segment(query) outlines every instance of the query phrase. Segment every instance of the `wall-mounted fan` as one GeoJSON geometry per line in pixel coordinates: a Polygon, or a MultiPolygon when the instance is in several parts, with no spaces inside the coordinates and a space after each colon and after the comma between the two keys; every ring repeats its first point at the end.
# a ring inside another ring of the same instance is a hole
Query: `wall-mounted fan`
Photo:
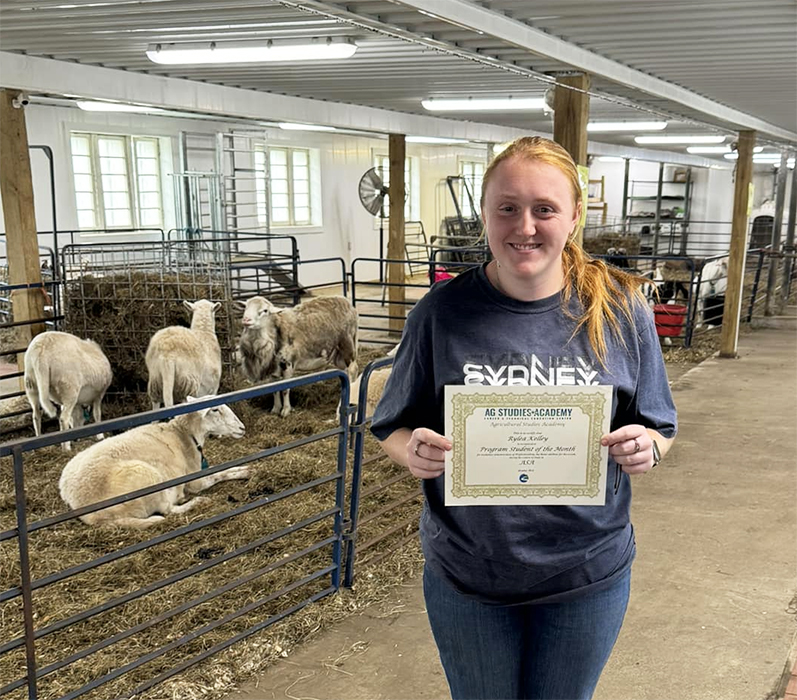
{"type": "MultiPolygon", "coordinates": [[[[379,253],[380,263],[379,278],[380,282],[384,281],[384,265],[382,261],[385,253],[384,246],[384,239],[385,199],[389,197],[388,187],[384,182],[382,166],[376,166],[366,171],[359,181],[358,192],[361,203],[368,212],[379,217],[379,253]]],[[[407,193],[405,186],[404,199],[406,200],[407,193]]]]}
{"type": "Polygon", "coordinates": [[[381,173],[381,167],[373,167],[364,173],[360,180],[358,187],[358,192],[360,200],[366,210],[373,215],[378,215],[384,219],[384,201],[388,194],[388,188],[384,183],[381,173]]]}

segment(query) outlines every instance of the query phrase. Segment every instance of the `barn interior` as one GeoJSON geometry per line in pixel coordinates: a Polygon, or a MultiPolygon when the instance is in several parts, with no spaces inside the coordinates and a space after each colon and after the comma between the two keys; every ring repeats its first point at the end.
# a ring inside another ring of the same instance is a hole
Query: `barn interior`
{"type": "Polygon", "coordinates": [[[716,352],[731,358],[750,323],[773,316],[793,292],[797,132],[797,8],[792,0],[669,2],[555,0],[236,0],[219,4],[202,0],[3,0],[0,10],[0,434],[2,453],[0,691],[19,697],[104,697],[136,691],[136,697],[220,697],[287,649],[379,597],[421,569],[416,534],[421,492],[396,466],[380,459],[363,414],[338,415],[342,379],[337,374],[293,388],[294,414],[284,419],[269,413],[274,388],[254,389],[235,369],[235,348],[242,329],[240,303],[257,293],[287,307],[316,296],[345,295],[359,311],[360,370],[397,344],[407,313],[431,284],[489,259],[480,216],[481,178],[492,157],[518,136],[553,137],[582,167],[585,216],[580,238],[586,251],[657,281],[656,323],[663,350],[676,375],[716,352]],[[95,436],[186,413],[179,408],[148,416],[144,351],[156,329],[189,323],[181,302],[203,298],[221,302],[215,325],[223,356],[222,392],[238,391],[232,404],[248,428],[245,439],[210,443],[207,455],[219,471],[247,461],[257,476],[215,486],[208,509],[156,526],[152,543],[140,532],[90,529],[70,513],[58,493],[58,478],[70,456],[60,450],[56,422],[47,423],[43,442],[12,448],[34,435],[23,384],[24,352],[34,336],[45,330],[63,330],[101,343],[115,369],[104,412],[111,427],[86,425],[76,433],[80,450],[95,436]],[[353,577],[356,569],[355,597],[340,594],[353,577]]]}

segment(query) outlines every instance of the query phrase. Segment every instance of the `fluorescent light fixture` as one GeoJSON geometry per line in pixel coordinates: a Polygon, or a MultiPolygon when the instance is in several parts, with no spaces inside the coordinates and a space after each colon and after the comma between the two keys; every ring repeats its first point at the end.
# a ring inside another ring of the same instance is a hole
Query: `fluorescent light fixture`
{"type": "Polygon", "coordinates": [[[120,112],[143,113],[156,113],[166,111],[164,109],[143,105],[96,101],[91,101],[79,100],[75,102],[79,108],[86,111],[105,112],[120,112]]]}
{"type": "Polygon", "coordinates": [[[190,64],[213,64],[336,59],[348,58],[356,52],[357,46],[347,38],[330,38],[324,40],[302,41],[277,39],[259,43],[245,42],[214,42],[167,44],[150,44],[146,53],[149,59],[156,63],[169,65],[190,64]]]}
{"type": "MultiPolygon", "coordinates": [[[[731,153],[730,145],[726,144],[721,146],[691,146],[686,149],[689,154],[707,154],[722,155],[731,153]]],[[[759,146],[753,149],[753,153],[760,153],[763,149],[763,147],[759,146]]]]}
{"type": "Polygon", "coordinates": [[[437,137],[413,136],[407,136],[405,140],[410,143],[429,144],[439,144],[443,145],[448,144],[466,144],[470,142],[468,140],[451,138],[437,137]]]}
{"type": "Polygon", "coordinates": [[[659,131],[665,129],[668,123],[665,121],[625,121],[623,122],[588,122],[587,131],[596,133],[626,131],[659,131]]]}
{"type": "Polygon", "coordinates": [[[421,104],[427,111],[493,111],[516,110],[541,110],[546,107],[545,98],[511,98],[489,99],[475,98],[453,99],[440,99],[433,98],[422,100],[421,104]]]}
{"type": "Polygon", "coordinates": [[[729,153],[731,152],[729,144],[718,146],[690,146],[686,149],[689,154],[710,154],[719,155],[729,153]]]}
{"type": "Polygon", "coordinates": [[[638,136],[634,139],[637,144],[719,144],[725,142],[727,136],[721,135],[694,135],[690,136],[686,135],[682,136],[670,135],[672,136],[638,136]]]}
{"type": "MultiPolygon", "coordinates": [[[[770,164],[779,165],[781,159],[781,155],[777,153],[762,153],[758,152],[753,154],[753,162],[760,164],[770,164]]],[[[724,158],[730,160],[738,160],[738,153],[735,152],[724,154],[724,158]]],[[[787,159],[787,165],[791,160],[793,159],[787,159]]]]}
{"type": "Polygon", "coordinates": [[[624,158],[617,156],[600,156],[596,158],[599,162],[612,163],[619,163],[624,162],[624,158]]]}
{"type": "Polygon", "coordinates": [[[336,131],[336,127],[322,125],[299,123],[279,123],[278,125],[280,129],[286,130],[307,131],[336,131]]]}

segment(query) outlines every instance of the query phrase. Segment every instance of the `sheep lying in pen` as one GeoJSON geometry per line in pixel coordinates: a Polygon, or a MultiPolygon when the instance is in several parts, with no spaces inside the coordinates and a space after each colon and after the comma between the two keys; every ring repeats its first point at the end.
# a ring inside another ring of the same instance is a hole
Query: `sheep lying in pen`
{"type": "Polygon", "coordinates": [[[199,395],[214,394],[218,391],[221,375],[221,350],[215,331],[215,313],[222,305],[218,302],[212,302],[202,299],[193,303],[186,301],[182,302],[192,315],[190,328],[172,326],[159,330],[150,340],[145,357],[149,377],[148,392],[154,410],[160,409],[161,403],[167,407],[183,402],[188,395],[199,395]]]}
{"type": "MultiPolygon", "coordinates": [[[[107,438],[73,457],[64,468],[59,483],[61,497],[72,510],[195,472],[207,467],[202,450],[207,436],[242,438],[245,427],[228,406],[221,405],[175,417],[166,423],[143,425],[122,434],[107,438]]],[[[90,525],[121,526],[142,529],[162,521],[169,513],[183,513],[205,502],[206,498],[195,498],[183,503],[186,493],[198,493],[222,481],[249,478],[249,466],[233,468],[81,516],[81,520],[90,525]]]]}
{"type": "MultiPolygon", "coordinates": [[[[90,406],[95,423],[101,421],[101,402],[112,380],[111,364],[98,344],[91,340],[84,340],[66,332],[48,331],[33,338],[24,356],[24,378],[25,392],[33,413],[34,430],[37,436],[41,434],[41,418],[42,408],[49,417],[54,417],[57,411],[55,403],[61,406],[59,419],[60,429],[65,430],[82,426],[85,421],[84,406],[90,406]]],[[[70,450],[72,445],[68,441],[63,443],[64,450],[70,450]]]]}
{"type": "MultiPolygon", "coordinates": [[[[247,300],[242,321],[244,327],[236,352],[237,359],[247,379],[253,383],[271,382],[292,377],[296,371],[315,371],[331,366],[346,370],[351,378],[356,377],[356,367],[358,318],[356,310],[345,297],[337,296],[311,298],[295,307],[280,309],[263,297],[257,296],[247,300]]],[[[291,409],[288,390],[276,394],[273,411],[284,417],[288,415],[291,409]]]]}

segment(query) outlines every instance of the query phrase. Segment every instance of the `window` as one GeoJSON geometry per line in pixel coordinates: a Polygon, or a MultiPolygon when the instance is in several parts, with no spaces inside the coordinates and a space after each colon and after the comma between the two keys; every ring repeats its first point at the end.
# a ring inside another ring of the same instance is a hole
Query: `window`
{"type": "MultiPolygon", "coordinates": [[[[276,226],[312,226],[310,155],[309,149],[291,148],[268,148],[271,191],[271,223],[276,226]]],[[[259,213],[265,213],[265,187],[258,178],[258,193],[259,213]]],[[[261,169],[256,157],[256,169],[261,169]]],[[[264,162],[264,156],[260,154],[260,162],[264,162]]]]}
{"type": "Polygon", "coordinates": [[[463,186],[460,192],[460,204],[463,217],[471,218],[476,216],[479,212],[483,177],[485,166],[483,162],[469,161],[463,161],[460,161],[460,174],[464,179],[473,198],[473,205],[476,211],[471,207],[471,203],[463,186]]]}
{"type": "Polygon", "coordinates": [[[158,138],[74,133],[71,138],[73,171],[79,229],[163,227],[163,209],[159,143],[158,138]]]}
{"type": "MultiPolygon", "coordinates": [[[[405,157],[404,174],[406,196],[404,209],[405,217],[405,221],[416,220],[419,218],[419,202],[416,194],[419,189],[417,166],[416,159],[411,157],[405,157]]],[[[387,155],[379,154],[375,156],[375,165],[383,181],[385,187],[389,186],[390,175],[389,158],[387,155]]],[[[384,216],[389,218],[389,209],[390,205],[389,198],[386,198],[384,202],[384,216]]]]}

